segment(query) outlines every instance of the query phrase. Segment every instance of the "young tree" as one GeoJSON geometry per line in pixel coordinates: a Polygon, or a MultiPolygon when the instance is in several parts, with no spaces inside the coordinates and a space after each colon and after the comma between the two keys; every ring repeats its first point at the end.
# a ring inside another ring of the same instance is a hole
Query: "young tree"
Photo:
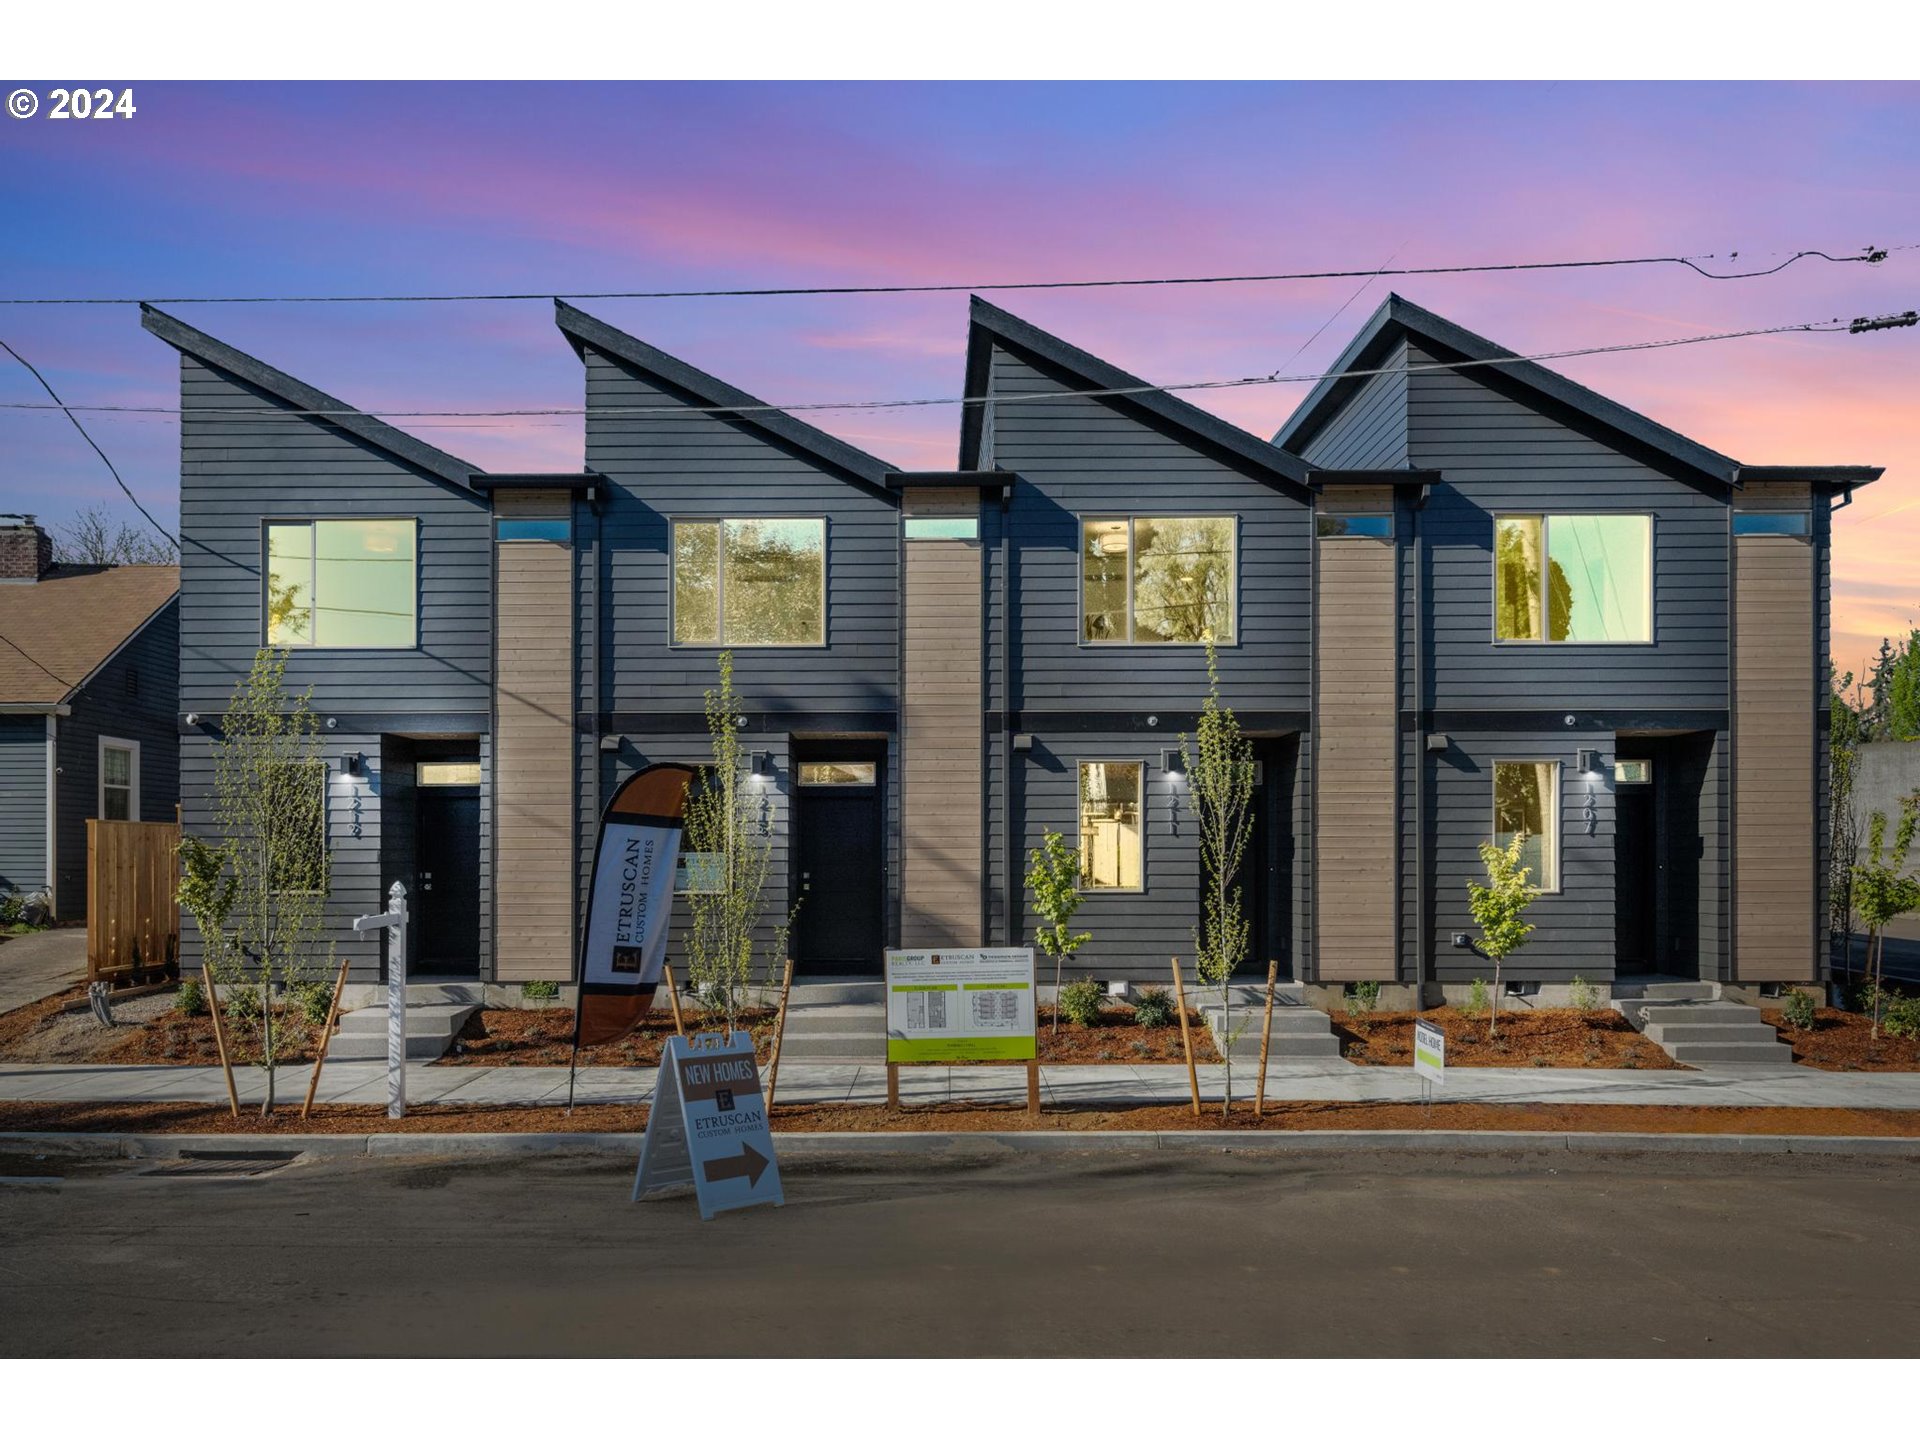
{"type": "Polygon", "coordinates": [[[1888,738],[1898,741],[1913,741],[1920,738],[1920,629],[1915,629],[1899,647],[1886,675],[1886,721],[1888,738]]]}
{"type": "Polygon", "coordinates": [[[1854,685],[1852,672],[1835,676],[1830,665],[1829,844],[1828,888],[1829,906],[1829,943],[1836,937],[1843,943],[1844,971],[1851,976],[1853,929],[1853,875],[1859,849],[1859,824],[1853,803],[1864,727],[1863,717],[1847,699],[1847,691],[1854,685]]]}
{"type": "MultiPolygon", "coordinates": [[[[747,1002],[774,845],[767,782],[743,775],[749,761],[740,740],[742,709],[733,683],[733,657],[729,650],[718,657],[719,686],[704,695],[712,761],[697,774],[687,793],[682,840],[686,852],[720,856],[713,884],[688,893],[689,922],[685,940],[688,977],[703,1008],[718,1017],[724,1029],[733,1030],[747,1002]]],[[[791,912],[774,933],[774,950],[782,949],[793,917],[791,912]]]]}
{"type": "Polygon", "coordinates": [[[1530,883],[1530,868],[1521,864],[1522,849],[1527,836],[1520,831],[1503,847],[1483,842],[1478,849],[1487,877],[1487,884],[1468,881],[1471,914],[1481,930],[1480,952],[1494,964],[1492,1004],[1489,1009],[1489,1039],[1497,1037],[1497,1018],[1501,995],[1501,970],[1504,959],[1522,948],[1535,927],[1522,918],[1538,893],[1530,883]]]}
{"type": "Polygon", "coordinates": [[[1872,1039],[1878,1040],[1882,1005],[1884,972],[1883,957],[1885,927],[1893,919],[1920,909],[1920,877],[1907,873],[1908,854],[1920,824],[1920,790],[1902,800],[1902,811],[1890,850],[1883,851],[1888,821],[1884,813],[1876,810],[1869,819],[1868,860],[1855,868],[1855,906],[1868,931],[1868,953],[1872,1010],[1872,1039]]]}
{"type": "Polygon", "coordinates": [[[87,565],[172,564],[177,560],[177,551],[171,542],[152,531],[115,518],[106,505],[96,505],[80,512],[68,521],[57,523],[54,527],[56,560],[64,564],[87,565]]]}
{"type": "Polygon", "coordinates": [[[331,879],[325,826],[328,775],[308,694],[289,695],[284,685],[285,651],[260,649],[248,676],[237,684],[212,749],[214,815],[218,841],[182,836],[179,902],[195,918],[203,940],[203,964],[222,991],[223,1013],[243,1055],[249,1054],[267,1073],[262,1115],[274,1108],[276,1063],[301,1033],[305,1022],[295,1004],[276,1015],[275,998],[292,999],[310,982],[331,879]]]}
{"type": "Polygon", "coordinates": [[[1064,960],[1090,938],[1090,932],[1072,933],[1069,925],[1083,898],[1078,887],[1080,857],[1058,832],[1046,831],[1041,846],[1029,852],[1029,865],[1026,878],[1033,895],[1033,908],[1047,923],[1035,932],[1039,948],[1056,961],[1055,998],[1052,1029],[1057,1033],[1060,1019],[1060,995],[1064,960]]]}
{"type": "MultiPolygon", "coordinates": [[[[1200,924],[1196,932],[1196,967],[1201,982],[1219,987],[1223,1016],[1220,1042],[1225,1055],[1233,1043],[1231,978],[1248,953],[1251,943],[1251,922],[1244,909],[1242,888],[1237,882],[1253,830],[1252,797],[1255,768],[1251,743],[1244,737],[1232,709],[1221,704],[1216,649],[1210,640],[1206,647],[1208,690],[1192,742],[1182,732],[1180,746],[1197,831],[1202,887],[1200,924]]],[[[1231,1065],[1227,1066],[1222,1115],[1230,1110],[1232,1096],[1231,1065]]]]}

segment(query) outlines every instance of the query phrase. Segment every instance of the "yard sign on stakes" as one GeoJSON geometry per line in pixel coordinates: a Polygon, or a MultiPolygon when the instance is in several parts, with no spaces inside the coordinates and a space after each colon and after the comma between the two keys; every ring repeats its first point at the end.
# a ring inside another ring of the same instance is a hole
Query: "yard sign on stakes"
{"type": "Polygon", "coordinates": [[[1026,1063],[1029,1112],[1038,1113],[1039,1102],[1033,948],[958,950],[886,950],[888,1104],[898,1105],[898,1066],[903,1063],[950,1063],[963,1060],[1026,1063]]]}
{"type": "Polygon", "coordinates": [[[703,1221],[720,1212],[761,1204],[785,1204],[751,1034],[741,1029],[724,1035],[707,1034],[670,1039],[654,1092],[632,1194],[635,1201],[652,1192],[693,1182],[703,1221]]]}
{"type": "Polygon", "coordinates": [[[1445,1032],[1440,1026],[1424,1019],[1417,1019],[1415,1024],[1413,1062],[1415,1073],[1421,1079],[1423,1104],[1431,1105],[1431,1084],[1444,1084],[1445,1054],[1445,1032]]]}

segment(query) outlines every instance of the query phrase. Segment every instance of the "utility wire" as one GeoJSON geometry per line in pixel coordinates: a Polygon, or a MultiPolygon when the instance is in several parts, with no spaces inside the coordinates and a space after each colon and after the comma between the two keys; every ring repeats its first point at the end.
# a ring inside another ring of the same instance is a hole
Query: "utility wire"
{"type": "Polygon", "coordinates": [[[1914,245],[1890,247],[1867,246],[1860,254],[1834,255],[1818,249],[1800,249],[1770,268],[1727,272],[1708,271],[1699,261],[1737,261],[1740,252],[1688,256],[1678,255],[1416,267],[1087,280],[883,285],[802,286],[634,291],[574,291],[294,295],[123,296],[115,297],[0,297],[0,305],[251,304],[422,303],[549,300],[683,299],[925,294],[1241,284],[1391,276],[1415,276],[1680,265],[1710,280],[1737,280],[1774,275],[1803,259],[1818,259],[1831,263],[1882,263],[1892,250],[1913,249],[1914,245]]]}
{"type": "Polygon", "coordinates": [[[75,688],[78,682],[72,681],[54,671],[31,654],[4,633],[0,633],[0,643],[4,643],[35,667],[64,686],[70,691],[75,688]]]}
{"type": "MultiPolygon", "coordinates": [[[[1323,372],[1285,374],[1275,373],[1227,379],[1068,391],[880,400],[687,406],[548,407],[505,410],[460,410],[262,409],[241,407],[195,407],[193,415],[278,416],[321,418],[368,417],[391,419],[434,418],[506,418],[592,415],[604,418],[696,414],[729,415],[903,409],[991,403],[1000,406],[1031,401],[1048,402],[1066,398],[1101,398],[1226,389],[1293,383],[1316,383],[1328,377],[1323,372]]],[[[1656,350],[1785,333],[1830,333],[1847,331],[1849,322],[1837,319],[1516,355],[1340,371],[1343,379],[1495,367],[1598,355],[1656,350]]],[[[179,406],[61,405],[57,408],[95,413],[181,415],[189,412],[179,406]]],[[[33,402],[0,402],[0,410],[44,411],[56,408],[33,402]]]]}
{"type": "MultiPolygon", "coordinates": [[[[145,507],[123,479],[111,460],[88,432],[72,408],[63,403],[50,384],[37,368],[7,342],[0,339],[0,349],[4,349],[31,374],[54,402],[54,406],[62,411],[106,466],[119,488],[152,527],[169,545],[177,550],[179,542],[145,507]]],[[[50,407],[36,406],[13,406],[8,408],[46,409],[50,407]]]]}

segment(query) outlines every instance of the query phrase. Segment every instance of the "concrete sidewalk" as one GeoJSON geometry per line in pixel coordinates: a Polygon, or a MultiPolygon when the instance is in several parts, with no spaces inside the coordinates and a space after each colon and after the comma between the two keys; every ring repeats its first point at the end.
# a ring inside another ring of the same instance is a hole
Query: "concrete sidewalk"
{"type": "Polygon", "coordinates": [[[87,969],[87,943],[85,927],[66,927],[11,937],[0,943],[0,1014],[27,1005],[85,981],[87,969]]]}
{"type": "MultiPolygon", "coordinates": [[[[1721,1066],[1709,1071],[1455,1069],[1434,1093],[1436,1102],[1836,1107],[1920,1109],[1920,1073],[1840,1073],[1771,1066],[1721,1066]]],[[[226,1092],[218,1067],[0,1065],[0,1101],[122,1102],[131,1101],[222,1103],[226,1092]]],[[[409,1104],[555,1105],[567,1097],[568,1071],[562,1067],[492,1067],[415,1064],[408,1067],[409,1104]]],[[[1051,1105],[1186,1103],[1189,1093],[1184,1067],[1176,1065],[1042,1066],[1043,1101],[1051,1105]]],[[[1270,1065],[1266,1093],[1270,1102],[1418,1101],[1421,1087],[1408,1068],[1270,1065]]],[[[959,1100],[1024,1103],[1026,1075],[1019,1067],[926,1067],[903,1067],[900,1088],[905,1103],[959,1100]]],[[[884,1066],[783,1066],[777,1097],[786,1102],[880,1103],[886,1094],[884,1066]]],[[[323,1072],[319,1099],[332,1103],[384,1104],[387,1077],[381,1061],[330,1062],[323,1072]]],[[[581,1068],[575,1095],[579,1103],[636,1103],[650,1098],[656,1074],[653,1068],[581,1068]]],[[[309,1080],[308,1066],[287,1066],[277,1077],[278,1098],[298,1104],[309,1080]]],[[[265,1085],[260,1071],[236,1071],[241,1100],[258,1103],[265,1085]]],[[[1202,1100],[1219,1102],[1224,1066],[1200,1067],[1202,1100]]],[[[1233,1066],[1235,1098],[1252,1098],[1258,1066],[1233,1066]]]]}

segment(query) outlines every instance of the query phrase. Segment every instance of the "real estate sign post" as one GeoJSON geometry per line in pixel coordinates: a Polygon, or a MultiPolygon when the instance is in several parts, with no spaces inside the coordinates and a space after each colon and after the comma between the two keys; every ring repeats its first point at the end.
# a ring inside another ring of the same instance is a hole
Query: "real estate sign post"
{"type": "Polygon", "coordinates": [[[1024,1062],[1028,1069],[1028,1107],[1038,1111],[1038,1084],[1034,950],[1022,948],[886,951],[888,1103],[898,1104],[898,1065],[974,1061],[1024,1062]]]}
{"type": "Polygon", "coordinates": [[[660,1189],[693,1183],[703,1220],[725,1210],[769,1203],[782,1206],[784,1198],[751,1036],[744,1030],[723,1036],[711,1034],[670,1038],[653,1097],[632,1194],[634,1200],[660,1189]]]}
{"type": "Polygon", "coordinates": [[[1445,1054],[1445,1032],[1440,1026],[1425,1020],[1416,1020],[1414,1034],[1413,1065],[1416,1075],[1421,1079],[1423,1100],[1430,1103],[1430,1088],[1432,1084],[1444,1084],[1445,1054]]]}

